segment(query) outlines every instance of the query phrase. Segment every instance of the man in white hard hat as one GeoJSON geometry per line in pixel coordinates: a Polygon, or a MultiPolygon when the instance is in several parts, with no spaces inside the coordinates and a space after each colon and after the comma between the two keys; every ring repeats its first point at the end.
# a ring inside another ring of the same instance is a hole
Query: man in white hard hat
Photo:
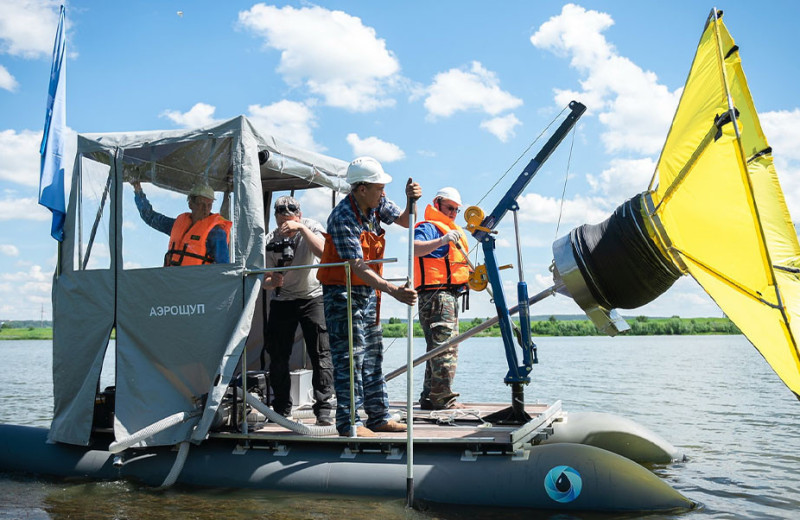
{"type": "MultiPolygon", "coordinates": [[[[409,287],[393,285],[382,277],[382,264],[367,264],[368,261],[382,259],[385,246],[384,231],[380,225],[394,223],[407,228],[409,224],[409,206],[402,210],[385,196],[384,188],[392,179],[383,169],[378,161],[370,157],[358,157],[348,167],[346,179],[352,190],[332,211],[327,222],[327,233],[321,264],[347,261],[351,267],[353,355],[356,409],[362,405],[367,415],[366,427],[357,414],[355,426],[357,436],[375,436],[375,432],[400,432],[406,430],[406,426],[391,419],[388,410],[388,396],[382,368],[382,331],[379,320],[380,291],[407,305],[414,305],[417,291],[409,287]]],[[[345,270],[341,267],[320,268],[317,275],[323,286],[323,295],[334,369],[334,386],[337,397],[336,426],[341,436],[351,435],[348,318],[345,270]]],[[[405,190],[407,198],[418,199],[421,195],[421,187],[409,179],[405,190]]]]}
{"type": "Polygon", "coordinates": [[[192,187],[187,197],[190,212],[184,213],[173,219],[154,211],[142,189],[139,181],[130,182],[134,189],[136,206],[143,221],[153,228],[170,236],[169,246],[164,261],[164,266],[195,265],[230,262],[228,242],[232,223],[216,213],[211,212],[215,191],[207,184],[201,182],[192,187]]]}
{"type": "MultiPolygon", "coordinates": [[[[415,287],[418,292],[419,304],[419,317],[429,351],[435,349],[458,334],[458,297],[467,297],[470,269],[467,259],[468,246],[465,233],[455,220],[462,204],[460,194],[455,188],[445,187],[438,191],[431,204],[426,207],[424,220],[416,225],[414,238],[415,270],[415,287]]],[[[457,344],[427,361],[423,388],[420,398],[421,409],[433,410],[464,407],[455,399],[460,395],[452,391],[452,384],[455,377],[457,361],[457,344]]]]}

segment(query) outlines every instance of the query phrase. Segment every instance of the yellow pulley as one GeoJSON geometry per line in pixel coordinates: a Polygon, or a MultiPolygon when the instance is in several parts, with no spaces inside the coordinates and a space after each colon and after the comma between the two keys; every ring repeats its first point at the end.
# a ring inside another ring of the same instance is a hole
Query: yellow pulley
{"type": "Polygon", "coordinates": [[[471,233],[477,230],[489,231],[489,230],[480,226],[480,225],[484,219],[485,215],[484,211],[478,206],[469,206],[464,212],[464,218],[467,224],[466,228],[471,233]]]}
{"type": "MultiPolygon", "coordinates": [[[[471,290],[480,291],[486,289],[489,281],[485,264],[482,264],[475,267],[471,273],[468,280],[468,284],[471,290]]],[[[514,265],[508,264],[507,265],[499,266],[498,270],[512,269],[514,265]]]]}
{"type": "Polygon", "coordinates": [[[482,264],[475,267],[473,271],[471,272],[469,277],[468,284],[471,290],[476,291],[481,291],[487,288],[488,282],[488,277],[486,267],[484,264],[482,264]]]}

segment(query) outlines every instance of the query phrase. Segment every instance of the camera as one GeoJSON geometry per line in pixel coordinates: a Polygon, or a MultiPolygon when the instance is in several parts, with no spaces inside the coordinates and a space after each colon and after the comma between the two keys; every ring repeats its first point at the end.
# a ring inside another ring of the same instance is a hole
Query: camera
{"type": "Polygon", "coordinates": [[[278,261],[278,266],[284,266],[289,264],[293,261],[295,252],[293,243],[289,238],[285,238],[271,242],[266,245],[266,251],[280,253],[281,257],[278,261]]]}
{"type": "MultiPolygon", "coordinates": [[[[277,266],[280,267],[290,265],[294,258],[295,251],[293,242],[288,237],[268,243],[266,246],[266,251],[271,252],[280,253],[281,255],[277,262],[277,266]]],[[[281,287],[275,287],[275,295],[279,296],[281,287]]]]}

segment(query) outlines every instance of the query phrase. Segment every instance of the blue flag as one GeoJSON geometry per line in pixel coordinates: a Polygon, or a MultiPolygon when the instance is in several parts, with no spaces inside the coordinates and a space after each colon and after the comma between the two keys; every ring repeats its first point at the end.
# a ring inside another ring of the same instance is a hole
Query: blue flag
{"type": "Polygon", "coordinates": [[[62,4],[60,11],[60,18],[54,45],[43,137],[40,149],[41,161],[39,196],[39,204],[49,208],[52,214],[51,236],[59,241],[63,240],[63,227],[66,215],[64,188],[64,151],[66,135],[66,62],[65,58],[66,42],[64,31],[65,8],[62,4]]]}

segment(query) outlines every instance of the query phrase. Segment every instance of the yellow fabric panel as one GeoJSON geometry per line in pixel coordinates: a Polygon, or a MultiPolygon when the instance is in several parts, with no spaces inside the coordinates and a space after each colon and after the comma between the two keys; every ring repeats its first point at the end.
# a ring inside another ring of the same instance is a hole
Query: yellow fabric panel
{"type": "Polygon", "coordinates": [[[657,202],[695,151],[699,143],[709,130],[708,121],[714,121],[714,116],[727,110],[724,87],[716,60],[716,45],[713,32],[705,31],[698,46],[697,52],[678,107],[656,169],[659,181],[657,202]]]}
{"type": "MultiPolygon", "coordinates": [[[[792,349],[786,348],[791,342],[780,311],[748,298],[741,297],[730,285],[708,274],[692,263],[688,263],[690,273],[712,296],[729,318],[735,322],[745,335],[757,348],[776,373],[795,394],[800,394],[800,363],[792,349]]],[[[800,294],[794,294],[793,297],[800,297],[800,294]]],[[[731,363],[737,362],[734,358],[731,363]]]]}
{"type": "Polygon", "coordinates": [[[656,211],[670,242],[679,251],[691,274],[744,333],[793,392],[800,396],[800,359],[796,340],[800,327],[800,275],[772,267],[800,268],[800,246],[780,185],[757,114],[733,40],[722,22],[717,22],[719,40],[713,20],[707,26],[700,41],[685,89],[657,167],[658,185],[653,196],[654,204],[664,201],[656,211]],[[737,111],[738,139],[733,124],[724,124],[721,136],[702,145],[712,128],[714,118],[728,111],[728,93],[737,111]],[[691,167],[681,174],[688,163],[691,167]]]}

